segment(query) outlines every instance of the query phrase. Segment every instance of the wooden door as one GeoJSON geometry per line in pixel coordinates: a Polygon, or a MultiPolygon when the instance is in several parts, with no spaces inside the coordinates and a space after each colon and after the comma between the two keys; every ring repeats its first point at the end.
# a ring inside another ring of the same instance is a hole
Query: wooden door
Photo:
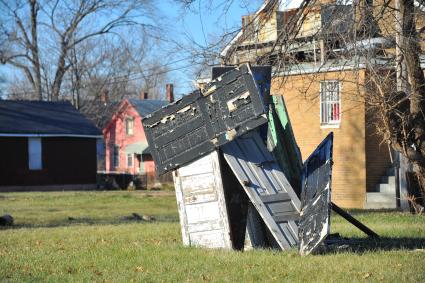
{"type": "Polygon", "coordinates": [[[220,248],[231,249],[232,245],[228,215],[226,205],[220,168],[218,152],[215,151],[202,158],[178,169],[173,172],[174,182],[182,232],[183,244],[190,246],[197,246],[211,248],[220,248]]]}

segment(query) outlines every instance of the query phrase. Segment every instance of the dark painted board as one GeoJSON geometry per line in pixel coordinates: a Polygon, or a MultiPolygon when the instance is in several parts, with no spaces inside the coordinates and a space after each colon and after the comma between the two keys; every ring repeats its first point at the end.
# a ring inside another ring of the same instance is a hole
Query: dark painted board
{"type": "MultiPolygon", "coordinates": [[[[250,66],[255,80],[260,92],[260,94],[263,100],[265,107],[267,107],[269,102],[270,97],[271,79],[271,66],[250,66]]],[[[217,66],[212,68],[212,78],[213,80],[226,73],[236,68],[235,66],[217,66]]]]}
{"type": "Polygon", "coordinates": [[[280,248],[286,250],[294,247],[298,245],[298,227],[296,222],[299,218],[300,202],[298,197],[292,188],[279,166],[273,155],[268,151],[264,142],[257,131],[252,131],[221,147],[225,158],[230,167],[242,186],[280,248]]]}
{"type": "Polygon", "coordinates": [[[331,191],[332,158],[333,140],[333,133],[330,133],[304,163],[303,172],[301,199],[302,208],[301,213],[301,219],[299,225],[299,229],[300,247],[299,245],[300,254],[305,255],[314,251],[329,234],[330,230],[331,191]]]}
{"type": "Polygon", "coordinates": [[[149,146],[159,174],[165,173],[204,156],[220,146],[249,131],[267,123],[267,118],[265,114],[265,108],[260,93],[249,64],[245,64],[218,77],[206,86],[203,91],[196,91],[144,118],[143,123],[149,146]]]}

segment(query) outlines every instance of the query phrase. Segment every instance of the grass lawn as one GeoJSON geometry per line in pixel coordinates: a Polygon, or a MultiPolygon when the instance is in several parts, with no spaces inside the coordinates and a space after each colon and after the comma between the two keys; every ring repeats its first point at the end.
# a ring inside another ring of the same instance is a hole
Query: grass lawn
{"type": "Polygon", "coordinates": [[[425,217],[396,212],[353,212],[355,216],[381,235],[382,239],[378,241],[366,240],[361,232],[336,215],[332,217],[332,233],[339,233],[343,236],[355,239],[359,244],[347,250],[305,257],[299,256],[296,251],[284,252],[268,250],[241,252],[182,247],[175,199],[173,195],[134,191],[136,192],[74,192],[0,193],[0,215],[8,213],[15,217],[16,228],[0,230],[0,282],[10,282],[93,282],[250,282],[403,282],[425,282],[425,217]],[[156,218],[156,222],[131,221],[124,218],[134,212],[143,215],[151,215],[156,218]]]}

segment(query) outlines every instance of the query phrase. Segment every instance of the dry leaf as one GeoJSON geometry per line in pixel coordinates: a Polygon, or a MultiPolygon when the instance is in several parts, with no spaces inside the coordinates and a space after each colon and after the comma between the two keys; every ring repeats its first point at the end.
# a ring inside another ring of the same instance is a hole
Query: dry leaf
{"type": "Polygon", "coordinates": [[[363,275],[363,279],[366,279],[371,277],[372,275],[373,274],[369,272],[363,275]]]}

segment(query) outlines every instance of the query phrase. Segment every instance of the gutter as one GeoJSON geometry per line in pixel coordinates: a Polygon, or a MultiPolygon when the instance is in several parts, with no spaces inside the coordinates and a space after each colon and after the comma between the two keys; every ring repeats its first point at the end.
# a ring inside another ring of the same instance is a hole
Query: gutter
{"type": "Polygon", "coordinates": [[[0,137],[68,137],[87,138],[103,138],[103,135],[84,135],[62,134],[28,134],[10,133],[12,134],[4,133],[0,133],[0,137]]]}

